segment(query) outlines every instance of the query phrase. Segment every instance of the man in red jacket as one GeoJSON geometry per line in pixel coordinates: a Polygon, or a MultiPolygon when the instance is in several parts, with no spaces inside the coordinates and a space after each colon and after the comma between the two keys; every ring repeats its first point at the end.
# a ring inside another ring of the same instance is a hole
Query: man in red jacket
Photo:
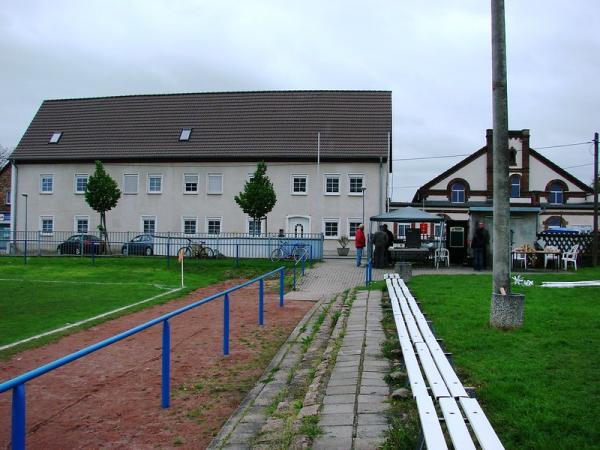
{"type": "Polygon", "coordinates": [[[364,225],[361,223],[359,227],[356,231],[355,237],[356,255],[356,267],[360,267],[362,259],[363,250],[366,244],[365,236],[364,231],[364,225]]]}

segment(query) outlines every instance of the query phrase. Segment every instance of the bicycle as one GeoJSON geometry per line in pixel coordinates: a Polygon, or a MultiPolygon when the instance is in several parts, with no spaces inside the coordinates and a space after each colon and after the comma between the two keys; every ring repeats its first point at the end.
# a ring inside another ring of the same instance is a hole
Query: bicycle
{"type": "Polygon", "coordinates": [[[307,250],[304,244],[300,244],[296,243],[291,246],[285,241],[282,241],[277,248],[273,250],[270,256],[271,261],[276,261],[284,259],[292,259],[296,261],[303,259],[307,260],[309,255],[307,250]]]}
{"type": "Polygon", "coordinates": [[[205,245],[207,242],[201,241],[198,243],[191,243],[186,246],[179,248],[178,254],[183,251],[185,257],[192,257],[200,259],[205,259],[214,258],[216,253],[213,249],[205,245]]]}

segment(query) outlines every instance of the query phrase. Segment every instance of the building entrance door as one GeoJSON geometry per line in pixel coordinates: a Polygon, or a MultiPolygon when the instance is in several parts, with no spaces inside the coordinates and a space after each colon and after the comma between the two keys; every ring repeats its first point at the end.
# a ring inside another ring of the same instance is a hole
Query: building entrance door
{"type": "Polygon", "coordinates": [[[287,233],[299,238],[304,237],[305,235],[310,233],[310,217],[306,216],[288,216],[287,233]]]}

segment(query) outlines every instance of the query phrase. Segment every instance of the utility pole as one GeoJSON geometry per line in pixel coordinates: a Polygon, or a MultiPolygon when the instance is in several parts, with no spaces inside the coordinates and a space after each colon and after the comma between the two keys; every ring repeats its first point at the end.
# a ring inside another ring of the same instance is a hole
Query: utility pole
{"type": "Polygon", "coordinates": [[[523,321],[524,299],[521,294],[511,295],[510,266],[510,212],[508,170],[508,112],[505,23],[504,0],[491,0],[492,37],[493,129],[493,274],[493,287],[490,318],[490,323],[494,326],[500,328],[512,328],[522,326],[523,321]]]}
{"type": "Polygon", "coordinates": [[[594,197],[594,205],[593,228],[593,241],[592,254],[593,266],[597,266],[598,262],[598,201],[599,187],[600,181],[598,175],[598,158],[599,134],[597,131],[594,135],[594,175],[593,179],[594,197]]]}

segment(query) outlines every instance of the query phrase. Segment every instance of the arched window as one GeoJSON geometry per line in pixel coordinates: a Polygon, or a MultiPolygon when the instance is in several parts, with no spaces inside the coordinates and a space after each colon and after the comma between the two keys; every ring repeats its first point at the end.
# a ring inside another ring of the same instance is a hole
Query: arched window
{"type": "Polygon", "coordinates": [[[558,181],[554,181],[550,183],[549,190],[549,204],[564,204],[564,187],[562,183],[558,181]]]}
{"type": "Polygon", "coordinates": [[[454,203],[464,203],[465,201],[465,185],[460,182],[456,182],[451,185],[451,202],[454,203]]]}
{"type": "Polygon", "coordinates": [[[513,174],[515,175],[510,176],[510,198],[519,198],[521,194],[521,176],[517,174],[513,174]]]}
{"type": "Polygon", "coordinates": [[[512,166],[517,166],[517,151],[513,148],[511,147],[509,150],[509,165],[512,166]]]}
{"type": "Polygon", "coordinates": [[[566,222],[559,216],[550,216],[544,223],[546,229],[566,226],[566,222]]]}

